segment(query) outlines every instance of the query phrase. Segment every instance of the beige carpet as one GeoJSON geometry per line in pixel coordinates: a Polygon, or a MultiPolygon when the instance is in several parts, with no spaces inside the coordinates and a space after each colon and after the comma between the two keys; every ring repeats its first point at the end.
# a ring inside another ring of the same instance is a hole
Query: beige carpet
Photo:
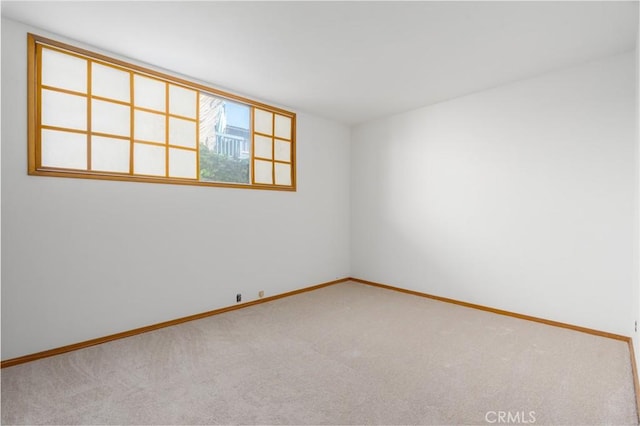
{"type": "Polygon", "coordinates": [[[627,343],[502,316],[373,287],[349,282],[157,331],[2,370],[2,424],[505,424],[500,418],[513,424],[575,425],[636,424],[633,383],[627,343]]]}

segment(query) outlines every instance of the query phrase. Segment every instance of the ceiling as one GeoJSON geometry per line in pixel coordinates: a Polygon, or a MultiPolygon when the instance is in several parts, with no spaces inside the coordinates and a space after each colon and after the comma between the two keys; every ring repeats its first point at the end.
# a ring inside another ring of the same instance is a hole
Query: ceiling
{"type": "Polygon", "coordinates": [[[141,1],[119,2],[23,2],[2,1],[2,15],[95,47],[207,82],[216,87],[301,112],[307,112],[348,124],[354,124],[460,96],[556,69],[634,49],[638,26],[638,2],[632,1],[452,2],[197,2],[141,1]]]}

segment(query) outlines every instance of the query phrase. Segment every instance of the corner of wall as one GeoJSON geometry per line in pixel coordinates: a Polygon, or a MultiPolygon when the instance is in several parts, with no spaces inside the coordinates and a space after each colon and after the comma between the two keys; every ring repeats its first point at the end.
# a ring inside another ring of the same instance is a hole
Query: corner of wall
{"type": "Polygon", "coordinates": [[[635,114],[636,124],[635,165],[635,198],[634,202],[635,214],[634,251],[635,266],[634,277],[634,314],[636,326],[632,335],[636,354],[640,354],[640,334],[638,331],[637,325],[640,320],[640,6],[638,9],[638,25],[636,38],[635,57],[635,74],[636,90],[635,94],[636,106],[635,114]]]}

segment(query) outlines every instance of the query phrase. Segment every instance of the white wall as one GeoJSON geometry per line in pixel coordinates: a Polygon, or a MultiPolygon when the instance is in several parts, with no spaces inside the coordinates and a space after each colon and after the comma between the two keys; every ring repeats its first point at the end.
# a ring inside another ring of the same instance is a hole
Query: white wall
{"type": "Polygon", "coordinates": [[[236,293],[242,293],[245,301],[255,299],[259,290],[271,295],[349,276],[349,128],[300,112],[297,125],[298,192],[265,191],[28,176],[26,130],[26,32],[46,33],[3,18],[2,27],[2,360],[234,304],[236,293]]]}
{"type": "Polygon", "coordinates": [[[437,295],[626,335],[633,335],[634,307],[634,251],[635,131],[635,52],[544,75],[358,126],[352,130],[352,268],[352,276],[437,295]]]}

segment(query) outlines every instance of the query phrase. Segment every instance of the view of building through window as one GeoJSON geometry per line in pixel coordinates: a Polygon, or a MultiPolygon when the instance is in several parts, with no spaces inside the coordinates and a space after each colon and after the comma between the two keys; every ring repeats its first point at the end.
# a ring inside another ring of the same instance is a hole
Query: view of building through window
{"type": "Polygon", "coordinates": [[[217,182],[250,183],[250,158],[251,154],[250,129],[250,106],[231,101],[200,92],[199,116],[200,148],[199,152],[200,174],[200,180],[217,182]]]}

